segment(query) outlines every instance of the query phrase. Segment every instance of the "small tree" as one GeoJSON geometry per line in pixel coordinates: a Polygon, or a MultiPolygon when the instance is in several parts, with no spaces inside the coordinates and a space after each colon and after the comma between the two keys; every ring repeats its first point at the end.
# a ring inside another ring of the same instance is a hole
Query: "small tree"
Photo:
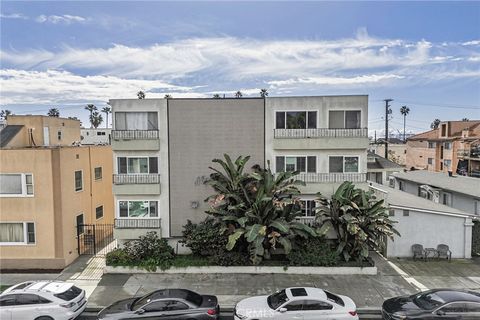
{"type": "Polygon", "coordinates": [[[462,121],[469,121],[469,119],[465,117],[466,118],[462,118],[462,121]]]}
{"type": "Polygon", "coordinates": [[[108,116],[111,112],[111,107],[107,106],[103,107],[101,111],[104,113],[105,113],[106,121],[105,128],[108,128],[108,116]]]}
{"type": "Polygon", "coordinates": [[[242,92],[241,91],[237,91],[235,94],[235,98],[242,98],[243,96],[242,92]]]}
{"type": "Polygon", "coordinates": [[[7,109],[2,110],[0,112],[0,116],[1,118],[6,120],[9,115],[13,115],[12,111],[7,109]]]}
{"type": "Polygon", "coordinates": [[[441,120],[439,119],[435,119],[431,124],[431,126],[430,124],[431,129],[437,129],[439,126],[441,122],[441,120]]]}
{"type": "Polygon", "coordinates": [[[164,99],[169,99],[174,98],[169,94],[165,94],[164,99]]]}
{"type": "Polygon", "coordinates": [[[342,255],[345,260],[355,259],[360,262],[368,257],[370,248],[380,250],[383,246],[383,239],[387,237],[393,240],[393,234],[400,235],[393,225],[396,222],[389,219],[388,208],[384,206],[384,200],[377,200],[371,191],[366,191],[355,187],[352,182],[347,181],[342,183],[330,199],[323,197],[319,198],[320,205],[317,208],[317,217],[323,224],[332,228],[336,233],[338,241],[337,252],[342,255]]]}
{"type": "Polygon", "coordinates": [[[138,99],[145,99],[146,96],[144,91],[138,91],[137,94],[138,99]]]}
{"type": "Polygon", "coordinates": [[[404,119],[403,124],[403,139],[405,143],[406,141],[406,116],[409,114],[410,110],[407,106],[402,106],[400,109],[400,113],[402,114],[404,119]]]}
{"type": "Polygon", "coordinates": [[[213,98],[216,99],[220,99],[221,98],[220,94],[213,94],[213,98]]]}
{"type": "Polygon", "coordinates": [[[261,89],[260,91],[260,95],[262,98],[266,98],[268,96],[268,92],[267,89],[261,89]]]}
{"type": "Polygon", "coordinates": [[[98,128],[103,121],[103,117],[102,116],[98,111],[94,111],[90,117],[90,122],[91,124],[95,129],[98,128]]]}
{"type": "Polygon", "coordinates": [[[58,109],[56,108],[53,108],[49,109],[49,110],[47,114],[50,117],[59,117],[60,115],[60,113],[58,109]]]}

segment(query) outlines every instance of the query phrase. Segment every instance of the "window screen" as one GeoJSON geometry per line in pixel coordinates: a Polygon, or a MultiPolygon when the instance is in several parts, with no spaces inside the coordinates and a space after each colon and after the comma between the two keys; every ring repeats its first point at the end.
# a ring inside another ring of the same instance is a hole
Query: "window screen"
{"type": "Polygon", "coordinates": [[[276,112],[276,128],[279,129],[285,129],[285,112],[276,112]]]}
{"type": "Polygon", "coordinates": [[[304,157],[297,157],[297,164],[296,171],[302,172],[306,172],[306,158],[304,157]]]}
{"type": "Polygon", "coordinates": [[[332,129],[340,128],[344,128],[344,111],[329,111],[329,128],[332,129]]]}
{"type": "Polygon", "coordinates": [[[307,112],[304,111],[300,112],[288,112],[286,113],[287,129],[305,129],[306,127],[306,113],[307,112]]]}
{"type": "Polygon", "coordinates": [[[345,114],[345,128],[350,129],[356,129],[360,128],[361,124],[361,112],[359,111],[346,111],[345,114]]]}
{"type": "Polygon", "coordinates": [[[285,157],[281,156],[277,156],[276,159],[276,172],[284,172],[285,164],[285,157]]]}
{"type": "Polygon", "coordinates": [[[312,112],[308,112],[308,127],[309,129],[313,129],[317,128],[317,112],[315,111],[310,111],[312,112]]]}
{"type": "Polygon", "coordinates": [[[0,194],[22,194],[22,175],[20,174],[0,174],[0,194]]]}
{"type": "Polygon", "coordinates": [[[314,156],[308,156],[307,159],[307,171],[310,173],[315,173],[316,171],[316,157],[314,156]]]}
{"type": "Polygon", "coordinates": [[[343,173],[343,157],[341,156],[333,156],[329,158],[329,172],[332,173],[343,173]]]}

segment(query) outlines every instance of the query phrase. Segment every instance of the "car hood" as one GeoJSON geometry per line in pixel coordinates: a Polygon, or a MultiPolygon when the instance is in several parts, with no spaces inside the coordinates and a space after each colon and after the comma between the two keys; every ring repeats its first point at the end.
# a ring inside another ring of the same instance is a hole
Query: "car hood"
{"type": "Polygon", "coordinates": [[[138,299],[136,298],[128,298],[130,299],[126,299],[118,301],[103,309],[98,313],[97,317],[100,319],[104,318],[107,316],[120,313],[132,312],[130,308],[132,303],[136,300],[138,299]]]}
{"type": "Polygon", "coordinates": [[[356,306],[354,301],[350,298],[346,296],[340,295],[338,296],[343,300],[344,304],[344,306],[347,310],[348,311],[356,311],[356,306]]]}
{"type": "Polygon", "coordinates": [[[273,317],[275,311],[269,307],[267,300],[268,296],[255,296],[257,297],[252,297],[242,300],[236,305],[235,309],[235,313],[238,315],[246,316],[250,318],[253,317],[273,317]]]}
{"type": "Polygon", "coordinates": [[[398,297],[389,299],[384,302],[382,307],[386,312],[391,313],[399,312],[402,313],[407,313],[409,314],[422,312],[426,311],[420,308],[413,302],[413,298],[409,296],[401,296],[403,297],[398,297]]]}

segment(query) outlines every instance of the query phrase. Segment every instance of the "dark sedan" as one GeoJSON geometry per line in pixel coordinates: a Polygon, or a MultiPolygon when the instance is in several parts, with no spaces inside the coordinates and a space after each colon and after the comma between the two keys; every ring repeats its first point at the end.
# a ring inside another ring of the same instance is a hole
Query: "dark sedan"
{"type": "Polygon", "coordinates": [[[383,319],[388,320],[426,319],[431,320],[443,319],[448,320],[480,320],[480,292],[465,290],[437,289],[423,292],[410,296],[398,297],[386,300],[383,304],[382,309],[383,319]]]}
{"type": "Polygon", "coordinates": [[[207,320],[218,319],[219,311],[218,299],[214,296],[208,295],[200,295],[192,291],[183,289],[165,289],[155,291],[139,298],[132,298],[118,301],[100,311],[97,316],[98,319],[110,320],[131,319],[140,319],[145,320],[150,319],[173,320],[207,320]]]}

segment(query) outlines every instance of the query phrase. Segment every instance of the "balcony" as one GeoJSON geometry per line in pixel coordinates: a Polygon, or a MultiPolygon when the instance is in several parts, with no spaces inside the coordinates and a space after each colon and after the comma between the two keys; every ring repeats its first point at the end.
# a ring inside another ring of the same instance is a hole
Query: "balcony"
{"type": "Polygon", "coordinates": [[[161,235],[161,218],[115,218],[114,221],[114,238],[118,240],[137,240],[141,236],[147,235],[147,232],[153,231],[157,232],[160,237],[161,235]]]}
{"type": "Polygon", "coordinates": [[[274,129],[273,149],[278,149],[358,149],[368,148],[368,128],[348,129],[339,129],[317,128],[315,129],[274,129]]]}
{"type": "Polygon", "coordinates": [[[160,180],[160,174],[113,174],[113,193],[117,195],[158,195],[161,193],[160,180]]]}
{"type": "Polygon", "coordinates": [[[315,217],[298,216],[300,217],[296,217],[295,220],[297,222],[299,222],[312,227],[316,225],[315,217]]]}
{"type": "Polygon", "coordinates": [[[366,173],[301,173],[294,177],[306,183],[342,183],[345,181],[357,182],[358,183],[362,182],[366,182],[366,173]]]}
{"type": "Polygon", "coordinates": [[[159,130],[112,130],[112,149],[121,151],[136,150],[160,150],[159,130]]]}
{"type": "Polygon", "coordinates": [[[480,159],[480,147],[476,146],[469,149],[458,149],[457,152],[457,157],[461,159],[480,159]]]}

